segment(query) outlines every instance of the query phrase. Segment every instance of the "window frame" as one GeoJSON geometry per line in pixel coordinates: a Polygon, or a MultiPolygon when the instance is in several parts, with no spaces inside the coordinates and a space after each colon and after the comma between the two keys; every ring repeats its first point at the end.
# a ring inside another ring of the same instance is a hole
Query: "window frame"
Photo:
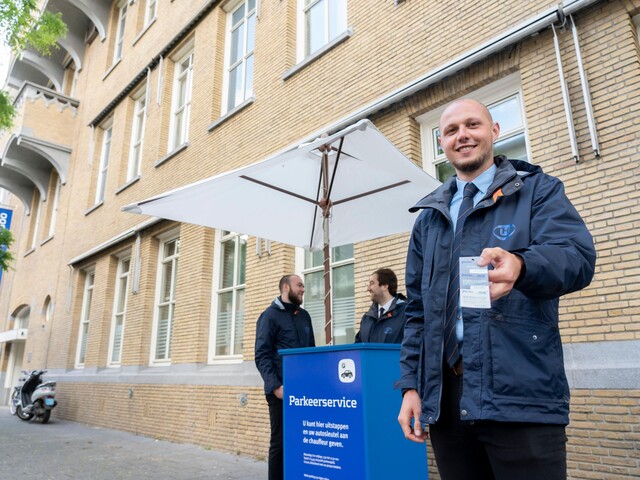
{"type": "Polygon", "coordinates": [[[191,106],[194,62],[194,51],[192,47],[186,54],[175,57],[174,64],[174,74],[171,105],[171,113],[169,131],[168,153],[170,153],[187,144],[189,135],[189,123],[191,106]],[[178,95],[180,82],[184,76],[186,84],[185,95],[185,100],[182,105],[178,105],[178,95]],[[180,114],[184,114],[180,132],[176,132],[177,126],[177,119],[180,114]],[[186,61],[190,62],[185,70],[179,71],[186,61]],[[179,137],[179,141],[175,140],[179,137]]]}
{"type": "Polygon", "coordinates": [[[319,52],[342,34],[348,30],[348,13],[347,0],[338,0],[339,5],[336,14],[337,31],[331,37],[330,28],[330,23],[329,9],[331,0],[297,0],[297,8],[298,12],[297,19],[297,61],[300,62],[309,57],[312,57],[319,52]],[[307,45],[308,34],[306,24],[306,13],[320,3],[324,3],[324,24],[322,25],[324,40],[321,46],[312,51],[310,45],[307,45]],[[308,5],[305,4],[309,1],[308,5]]]}
{"type": "Polygon", "coordinates": [[[173,231],[158,237],[158,257],[155,294],[154,303],[154,311],[151,346],[150,353],[150,365],[156,366],[169,365],[171,362],[171,352],[173,328],[175,317],[176,294],[178,262],[180,253],[180,232],[173,231]],[[170,315],[168,319],[167,343],[165,346],[165,354],[164,358],[157,358],[158,338],[158,333],[160,317],[160,310],[165,305],[169,306],[170,315]],[[164,266],[167,262],[172,264],[170,297],[168,302],[161,302],[162,278],[163,280],[164,266]],[[164,258],[164,249],[165,245],[176,240],[176,252],[168,258],[164,258]]]}
{"type": "MultiPolygon", "coordinates": [[[[210,363],[239,363],[243,360],[244,339],[243,339],[240,353],[235,351],[235,338],[237,318],[238,294],[241,290],[245,292],[245,302],[246,300],[246,244],[248,236],[244,234],[216,229],[214,251],[213,280],[211,316],[211,324],[209,344],[209,355],[210,363]],[[232,308],[229,328],[231,332],[229,344],[229,349],[232,353],[225,355],[216,355],[218,327],[218,311],[220,294],[232,292],[232,308]],[[222,260],[222,243],[234,241],[234,272],[232,286],[221,288],[222,260]],[[240,243],[243,237],[245,241],[245,270],[243,274],[245,283],[238,283],[240,274],[240,243]]],[[[244,329],[246,317],[244,313],[246,311],[243,307],[243,314],[242,320],[243,326],[242,334],[244,338],[244,329]]]]}
{"type": "MultiPolygon", "coordinates": [[[[335,323],[333,322],[335,303],[336,298],[333,294],[334,286],[334,269],[352,264],[354,267],[353,290],[354,289],[353,301],[354,303],[353,320],[354,337],[347,340],[346,344],[353,343],[356,331],[357,314],[355,308],[356,291],[355,284],[355,244],[353,244],[353,256],[348,258],[337,261],[333,261],[334,251],[334,247],[330,248],[330,280],[332,288],[331,304],[332,312],[332,344],[336,345],[335,340],[335,323]]],[[[322,264],[307,269],[305,264],[306,256],[309,252],[305,249],[299,247],[295,249],[295,265],[297,274],[302,278],[305,285],[305,295],[302,307],[305,308],[305,304],[308,292],[306,275],[314,273],[323,272],[324,268],[322,264]]],[[[312,317],[312,323],[314,327],[314,334],[317,346],[321,346],[326,345],[326,339],[324,325],[324,314],[321,320],[322,329],[319,332],[316,328],[312,317]]],[[[322,306],[324,311],[324,300],[322,306]]],[[[322,288],[324,289],[324,283],[322,288]]]]}
{"type": "Polygon", "coordinates": [[[138,91],[132,98],[134,101],[133,112],[133,116],[131,128],[131,138],[129,150],[129,155],[127,167],[126,183],[130,182],[141,175],[143,150],[144,148],[144,138],[146,125],[147,107],[147,91],[146,86],[138,91]]]}
{"type": "Polygon", "coordinates": [[[42,213],[42,208],[43,202],[40,196],[39,191],[37,191],[35,196],[35,214],[33,222],[33,227],[31,233],[30,251],[36,248],[38,244],[38,238],[40,233],[39,229],[42,213]]]}
{"type": "MultiPolygon", "coordinates": [[[[496,143],[524,134],[525,145],[528,161],[531,161],[531,155],[528,131],[524,109],[524,98],[522,90],[520,77],[518,73],[514,73],[465,95],[464,98],[475,99],[490,107],[510,99],[516,97],[520,107],[522,127],[508,131],[501,131],[496,143]]],[[[434,129],[437,128],[440,116],[450,102],[415,118],[420,125],[423,168],[429,174],[437,178],[437,166],[447,161],[443,154],[439,155],[433,155],[438,146],[434,137],[434,129]]]]}
{"type": "Polygon", "coordinates": [[[116,64],[122,58],[124,42],[124,32],[126,24],[126,20],[128,9],[129,0],[124,0],[117,5],[118,15],[116,26],[113,57],[112,60],[112,64],[116,64]]]}
{"type": "Polygon", "coordinates": [[[88,343],[89,332],[93,299],[93,293],[95,285],[95,267],[83,270],[84,275],[83,290],[83,296],[81,308],[75,364],[75,368],[84,368],[86,361],[86,350],[88,343]]]}
{"type": "Polygon", "coordinates": [[[122,255],[118,259],[114,289],[114,299],[109,338],[109,344],[107,362],[108,367],[117,367],[121,366],[122,353],[122,349],[124,342],[124,336],[126,320],[126,313],[130,284],[132,260],[131,254],[127,253],[122,255]],[[113,360],[113,355],[115,347],[115,338],[118,316],[121,316],[120,344],[118,345],[119,353],[118,360],[113,360]],[[122,312],[118,311],[118,306],[121,300],[120,295],[123,292],[125,297],[122,303],[123,307],[122,312]],[[125,262],[129,262],[128,270],[124,271],[123,268],[125,262]],[[122,282],[125,282],[124,289],[122,291],[122,282]]]}
{"type": "Polygon", "coordinates": [[[100,158],[98,168],[94,204],[97,205],[105,201],[106,186],[111,148],[113,133],[113,119],[111,119],[101,127],[103,130],[100,154],[100,158]]]}
{"type": "Polygon", "coordinates": [[[62,184],[61,179],[58,175],[54,189],[52,203],[51,212],[49,222],[48,237],[54,237],[59,205],[59,198],[62,184]]]}
{"type": "Polygon", "coordinates": [[[157,14],[158,0],[147,0],[145,5],[144,22],[144,28],[148,27],[153,21],[153,20],[157,18],[157,14]]]}
{"type": "Polygon", "coordinates": [[[240,0],[225,6],[224,10],[227,16],[225,26],[225,37],[224,74],[221,111],[223,115],[237,108],[253,96],[253,83],[255,71],[255,30],[257,23],[258,0],[254,0],[254,5],[251,10],[247,9],[249,0],[240,0]],[[231,71],[239,66],[242,68],[242,81],[243,89],[242,99],[236,101],[231,105],[229,100],[231,80],[231,71]],[[238,29],[242,25],[244,25],[244,33],[242,42],[243,50],[239,59],[231,66],[231,56],[233,37],[233,32],[238,29]],[[247,50],[247,41],[249,37],[249,21],[251,16],[253,16],[253,33],[254,43],[251,52],[247,50]],[[250,91],[247,93],[247,60],[252,56],[252,73],[250,91]],[[246,9],[241,21],[237,24],[233,26],[233,14],[242,7],[246,9]]]}

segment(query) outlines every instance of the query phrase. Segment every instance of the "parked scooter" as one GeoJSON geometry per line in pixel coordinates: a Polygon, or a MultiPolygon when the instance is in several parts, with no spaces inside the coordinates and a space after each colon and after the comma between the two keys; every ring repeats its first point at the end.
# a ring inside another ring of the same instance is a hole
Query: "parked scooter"
{"type": "Polygon", "coordinates": [[[21,420],[28,421],[34,418],[44,424],[49,421],[52,409],[58,404],[55,398],[55,392],[56,382],[47,382],[43,383],[42,378],[46,370],[34,370],[30,372],[25,371],[21,372],[24,376],[18,380],[23,383],[15,387],[14,391],[11,398],[10,409],[11,413],[18,416],[21,420]]]}

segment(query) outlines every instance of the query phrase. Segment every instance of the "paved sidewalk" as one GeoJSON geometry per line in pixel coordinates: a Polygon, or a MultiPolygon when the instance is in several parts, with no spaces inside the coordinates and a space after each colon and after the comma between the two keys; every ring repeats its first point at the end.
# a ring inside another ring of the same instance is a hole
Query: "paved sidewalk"
{"type": "Polygon", "coordinates": [[[8,407],[2,406],[0,410],[0,480],[129,480],[189,480],[204,479],[237,480],[259,480],[267,478],[267,463],[240,456],[208,450],[194,445],[173,443],[113,430],[58,419],[53,415],[49,423],[45,425],[22,421],[16,416],[11,415],[8,407]]]}

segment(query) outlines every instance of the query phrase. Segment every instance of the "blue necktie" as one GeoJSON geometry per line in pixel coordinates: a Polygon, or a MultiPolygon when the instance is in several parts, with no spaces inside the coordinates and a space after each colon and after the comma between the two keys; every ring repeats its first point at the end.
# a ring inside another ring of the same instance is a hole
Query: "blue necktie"
{"type": "Polygon", "coordinates": [[[457,220],[456,229],[454,237],[453,248],[450,264],[450,272],[446,311],[446,316],[443,330],[445,359],[449,366],[453,366],[457,361],[460,356],[459,347],[456,332],[456,320],[459,308],[459,264],[460,250],[462,238],[462,231],[465,219],[474,208],[473,199],[475,195],[479,190],[473,183],[469,182],[465,187],[463,193],[463,198],[461,203],[457,220]]]}

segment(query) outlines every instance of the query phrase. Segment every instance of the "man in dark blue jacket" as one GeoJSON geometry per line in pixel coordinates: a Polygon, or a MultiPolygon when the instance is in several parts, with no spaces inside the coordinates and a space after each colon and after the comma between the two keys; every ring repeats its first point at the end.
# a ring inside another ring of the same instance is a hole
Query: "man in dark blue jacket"
{"type": "Polygon", "coordinates": [[[595,252],[592,238],[580,216],[565,195],[562,183],[530,163],[493,156],[493,144],[500,131],[484,104],[463,98],[446,107],[440,119],[441,146],[457,175],[413,207],[420,212],[411,235],[406,270],[408,302],[406,327],[401,349],[401,378],[397,385],[403,392],[403,402],[398,419],[406,438],[422,443],[429,435],[442,480],[493,479],[566,479],[566,427],[569,410],[569,389],[565,374],[558,322],[558,297],[585,288],[594,276],[595,252]],[[488,266],[490,308],[468,308],[460,303],[457,257],[476,257],[478,267],[488,266]],[[421,422],[429,425],[427,434],[421,422]]]}
{"type": "Polygon", "coordinates": [[[405,318],[406,298],[397,292],[397,278],[394,272],[388,268],[380,268],[371,275],[367,290],[373,303],[368,311],[362,317],[359,330],[355,338],[355,343],[401,343],[403,337],[405,318]]]}
{"type": "Polygon", "coordinates": [[[260,316],[257,322],[255,348],[255,362],[264,382],[264,389],[269,407],[271,432],[269,455],[269,480],[283,480],[283,388],[282,357],[278,353],[279,349],[310,347],[315,346],[315,340],[310,316],[307,311],[301,308],[304,292],[304,283],[298,275],[284,275],[279,282],[280,294],[260,316]]]}

